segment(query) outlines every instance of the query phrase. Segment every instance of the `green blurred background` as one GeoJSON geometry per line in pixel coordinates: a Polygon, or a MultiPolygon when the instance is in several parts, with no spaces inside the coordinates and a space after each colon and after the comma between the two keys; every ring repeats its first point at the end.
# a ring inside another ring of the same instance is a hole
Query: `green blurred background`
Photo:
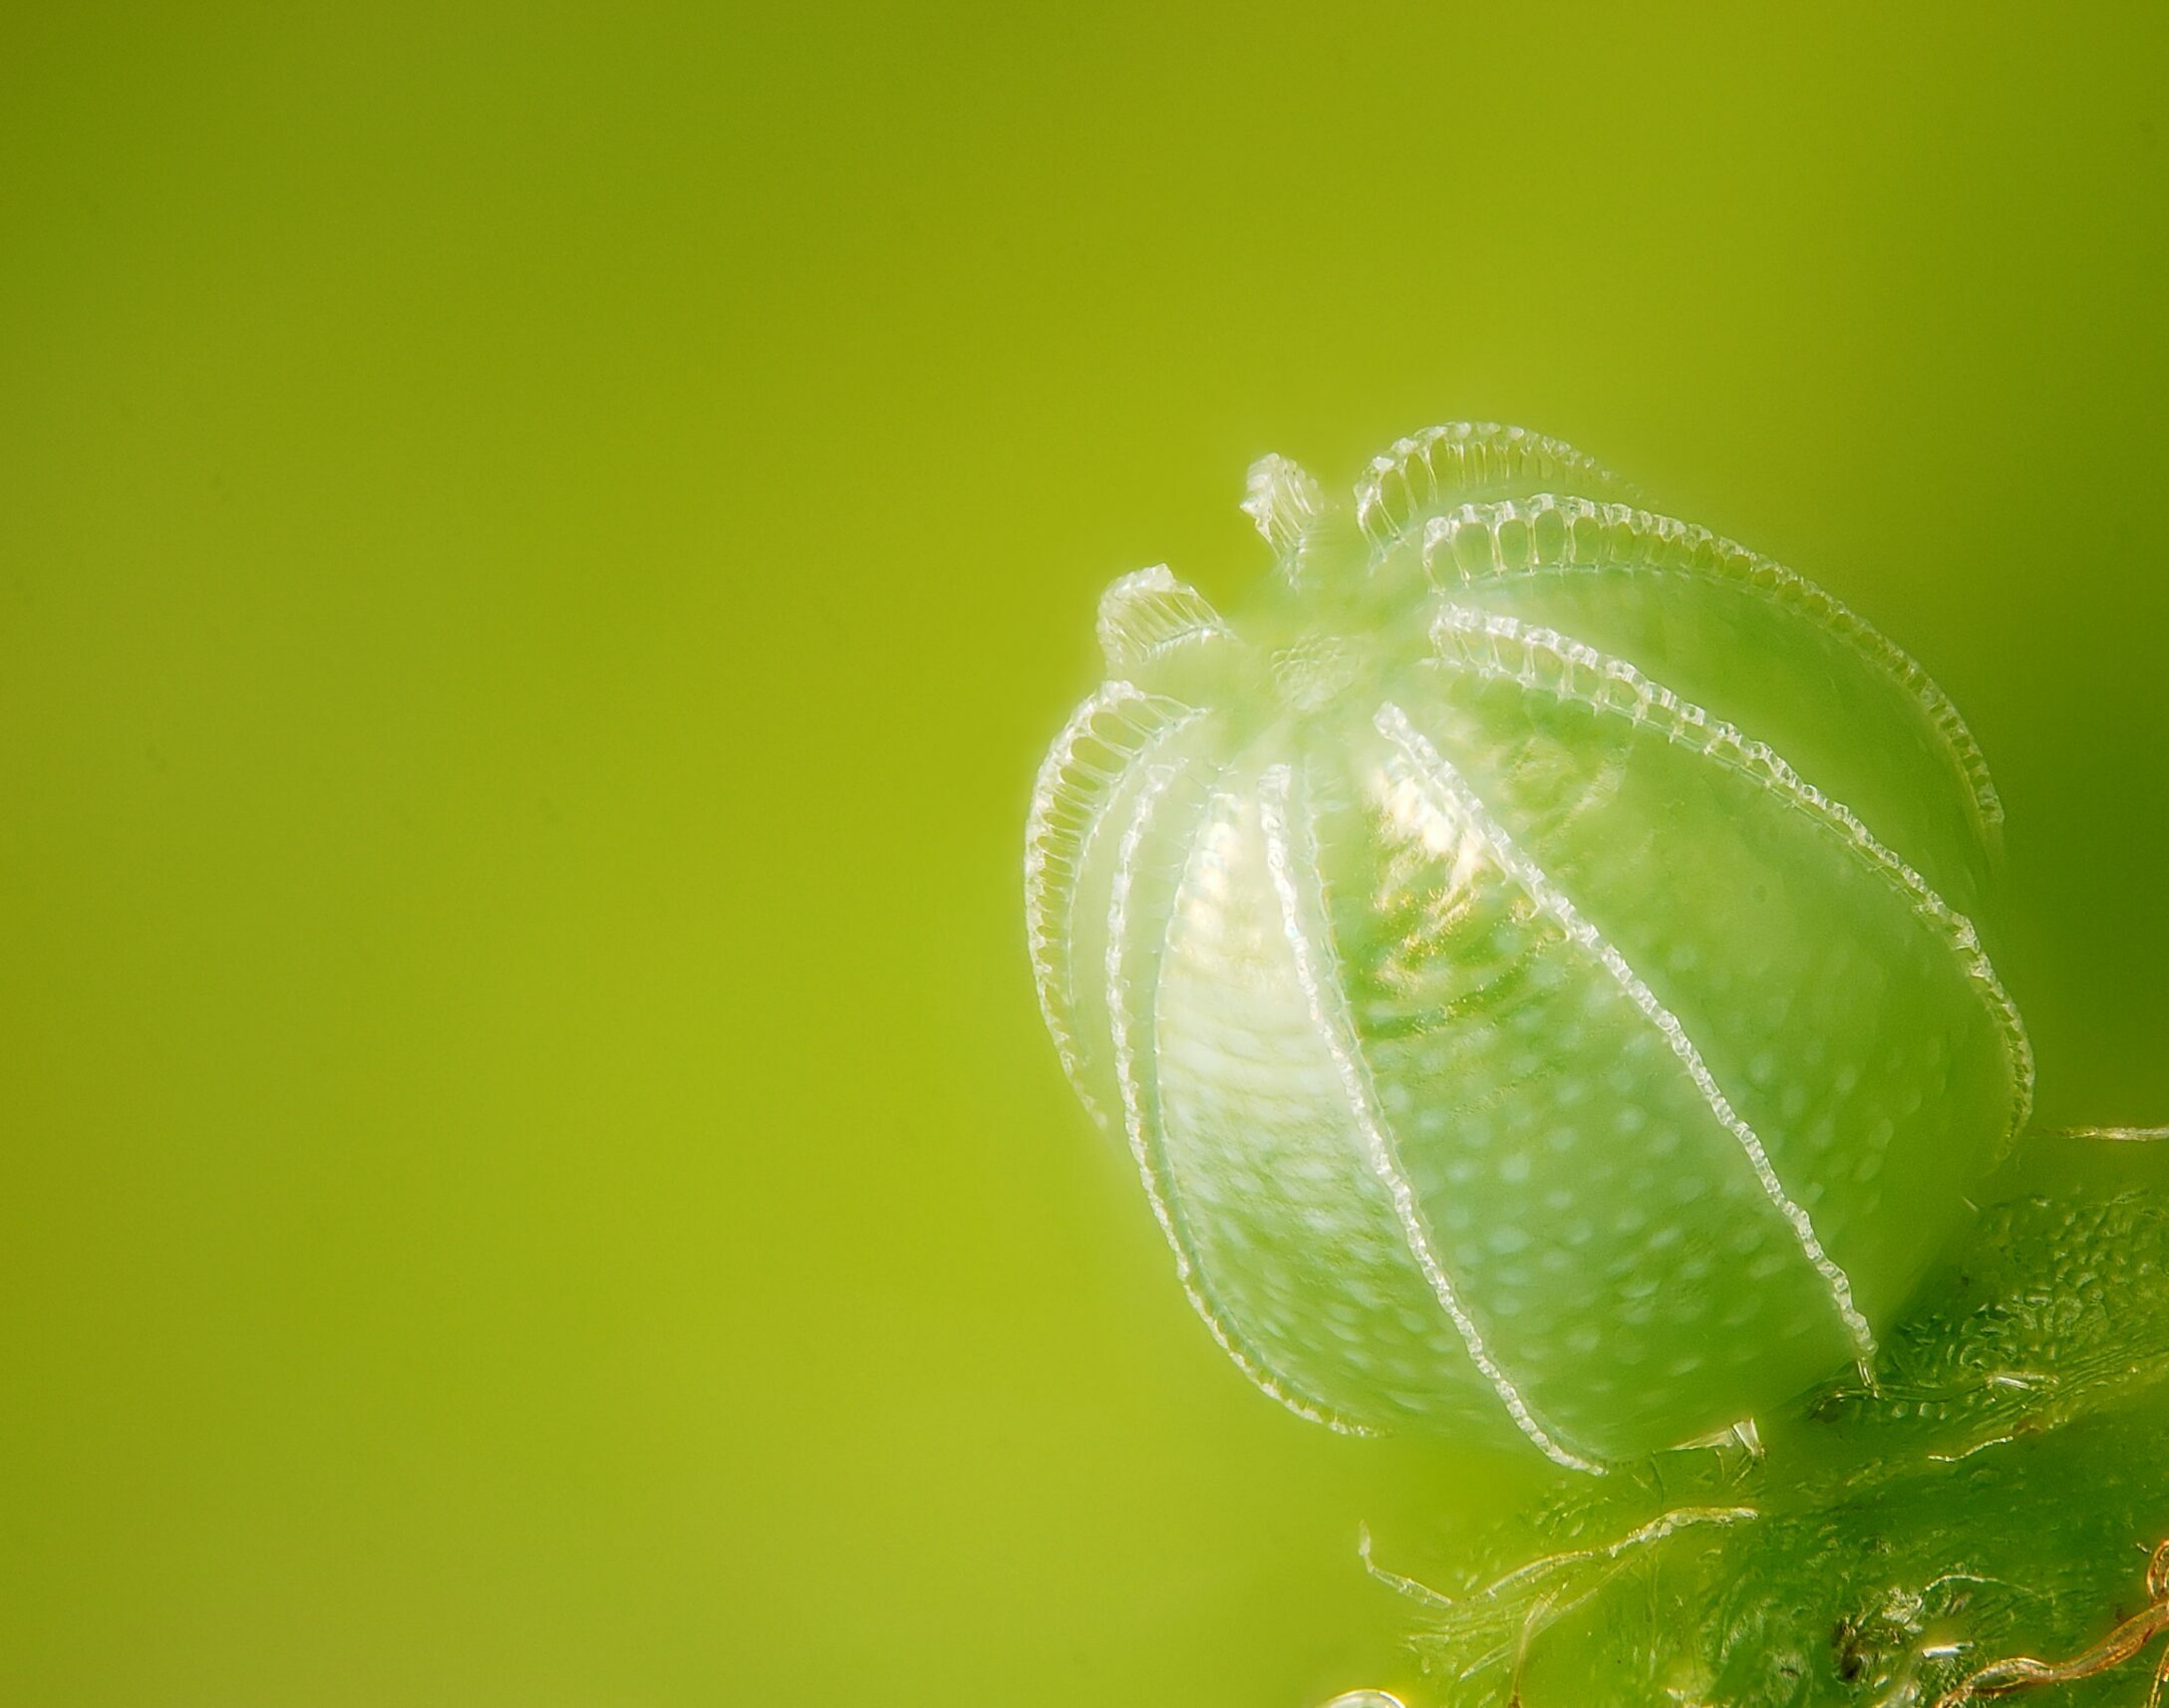
{"type": "Polygon", "coordinates": [[[1225,598],[1261,567],[1236,501],[1248,459],[1281,448],[1341,479],[1393,435],[1453,415],[1517,420],[1584,444],[1669,501],[1817,575],[1915,650],[1957,696],[1997,763],[2014,824],[2006,975],[2034,1024],[2047,1119],[2169,1117],[2168,700],[2167,36],[2160,9],[1862,9],[725,7],[8,7],[0,24],[0,1703],[33,1705],[963,1704],[1303,1708],[1350,1684],[1402,1678],[1393,1604],[1356,1567],[1357,1520],[1392,1538],[1491,1499],[1496,1473],[1411,1446],[1329,1439],[1255,1397],[1190,1318],[1125,1164],[1085,1129],[1039,1029],[1019,926],[1019,828],[1039,748],[1094,679],[1091,603],[1114,573],[1163,559],[1225,598]]]}

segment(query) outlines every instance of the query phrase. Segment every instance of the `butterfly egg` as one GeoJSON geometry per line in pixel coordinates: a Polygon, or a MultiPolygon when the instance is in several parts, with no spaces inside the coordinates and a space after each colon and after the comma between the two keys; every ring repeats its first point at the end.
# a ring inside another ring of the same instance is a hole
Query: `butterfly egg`
{"type": "Polygon", "coordinates": [[[1186,1290],[1218,1341],[1260,1386],[1303,1414],[1347,1431],[1427,1430],[1525,1445],[1583,1470],[1714,1434],[1875,1350],[1875,1342],[2024,1119],[2032,1075],[2023,1031],[1974,929],[2002,812],[1966,723],[1917,664],[1827,593],[1752,551],[1635,504],[1633,493],[1572,448],[1519,429],[1461,423],[1407,438],[1374,461],[1346,506],[1285,458],[1256,465],[1244,504],[1277,558],[1255,605],[1232,625],[1163,567],[1114,582],[1098,616],[1110,676],[1058,737],[1042,771],[1026,836],[1027,931],[1047,1025],[1083,1102],[1130,1150],[1186,1290]]]}

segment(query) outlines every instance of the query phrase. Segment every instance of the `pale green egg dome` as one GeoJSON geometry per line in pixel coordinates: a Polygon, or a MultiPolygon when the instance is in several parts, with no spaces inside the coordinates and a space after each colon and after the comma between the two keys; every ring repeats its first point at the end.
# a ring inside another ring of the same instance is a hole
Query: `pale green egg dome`
{"type": "Polygon", "coordinates": [[[1256,466],[1246,506],[1279,557],[1254,606],[1231,625],[1163,568],[1116,581],[1098,619],[1110,673],[1049,753],[1027,831],[1027,923],[1047,1021],[1082,1099],[1130,1146],[1191,1297],[1225,1348],[1270,1393],[1344,1429],[1429,1429],[1529,1442],[1563,1463],[1590,1467],[1722,1430],[1872,1349],[2025,1112],[2031,1070],[2021,1027],[1973,930],[2001,811],[1959,713],[1912,661],[1821,590],[1751,552],[1650,511],[1576,451],[1517,429],[1458,424],[1406,439],[1376,460],[1346,507],[1278,457],[1256,466]]]}

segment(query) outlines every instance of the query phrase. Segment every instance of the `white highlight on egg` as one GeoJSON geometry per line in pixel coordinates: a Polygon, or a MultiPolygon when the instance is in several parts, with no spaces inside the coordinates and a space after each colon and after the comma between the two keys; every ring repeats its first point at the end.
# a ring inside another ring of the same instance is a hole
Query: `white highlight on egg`
{"type": "Polygon", "coordinates": [[[1157,989],[1157,956],[1149,975],[1130,965],[1131,903],[1142,845],[1159,807],[1179,773],[1173,766],[1150,767],[1118,847],[1109,909],[1105,973],[1113,1064],[1121,1100],[1124,1131],[1153,1215],[1173,1252],[1178,1279],[1193,1307],[1223,1351],[1257,1388],[1296,1414],[1344,1435],[1372,1435],[1378,1433],[1298,1395],[1277,1379],[1238,1334],[1212,1296],[1184,1224],[1171,1175],[1165,1166],[1137,1066],[1137,1023],[1130,1011],[1131,994],[1157,989]]]}
{"type": "Polygon", "coordinates": [[[1258,798],[1267,844],[1268,869],[1281,907],[1284,929],[1313,1020],[1342,1081],[1368,1162],[1389,1191],[1409,1252],[1475,1363],[1520,1431],[1549,1458],[1565,1468],[1599,1475],[1606,1469],[1600,1462],[1574,1451],[1537,1420],[1520,1389],[1499,1364],[1441,1263],[1359,1052],[1355,1029],[1339,991],[1339,974],[1325,933],[1320,929],[1316,946],[1296,882],[1291,834],[1291,770],[1279,763],[1262,773],[1258,798]]]}

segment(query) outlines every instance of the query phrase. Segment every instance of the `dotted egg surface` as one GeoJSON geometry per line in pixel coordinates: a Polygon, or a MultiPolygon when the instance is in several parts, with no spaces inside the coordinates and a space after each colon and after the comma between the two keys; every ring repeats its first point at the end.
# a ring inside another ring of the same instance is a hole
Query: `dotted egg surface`
{"type": "Polygon", "coordinates": [[[1991,781],[1960,716],[1913,661],[1813,584],[1729,542],[1652,512],[1571,448],[1516,429],[1458,424],[1404,440],[1374,462],[1347,505],[1282,458],[1257,465],[1246,506],[1277,558],[1254,607],[1230,624],[1163,568],[1111,586],[1098,623],[1110,673],[1049,752],[1026,833],[1027,929],[1049,1029],[1084,1105],[1128,1147],[1191,1299],[1229,1356],[1275,1398],[1337,1429],[1419,1429],[1520,1445],[1585,1471],[1725,1429],[1850,1362],[1864,1365],[1965,1201],[2024,1120],[2032,1070],[2023,1032],[1975,932],[2002,816],[1991,781]]]}

